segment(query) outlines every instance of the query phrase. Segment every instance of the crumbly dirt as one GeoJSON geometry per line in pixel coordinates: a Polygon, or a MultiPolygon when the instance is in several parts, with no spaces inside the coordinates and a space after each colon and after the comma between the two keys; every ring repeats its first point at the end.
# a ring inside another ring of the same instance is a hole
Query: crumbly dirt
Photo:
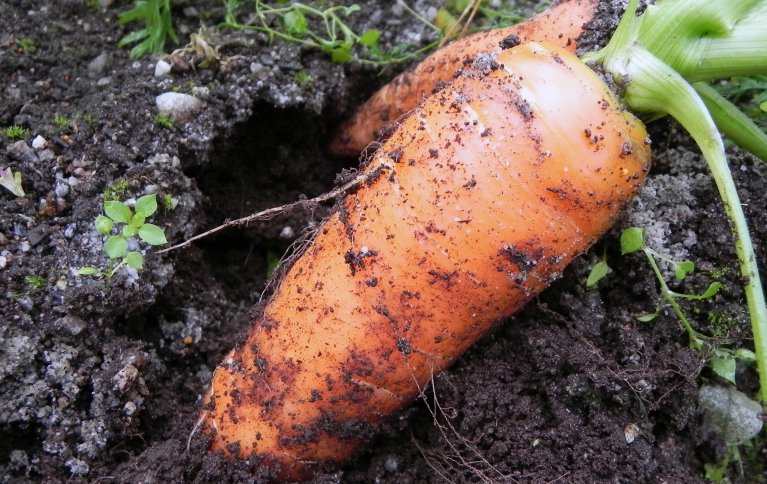
{"type": "MultiPolygon", "coordinates": [[[[102,10],[83,0],[5,0],[0,6],[0,128],[18,124],[30,131],[20,142],[0,135],[0,167],[20,171],[26,196],[20,199],[0,187],[0,482],[250,482],[266,480],[267,472],[248,461],[230,462],[205,450],[205,438],[193,433],[200,398],[214,368],[248,325],[250,312],[265,288],[269,263],[320,222],[329,207],[315,206],[241,229],[231,229],[168,255],[147,250],[144,269],[137,273],[120,268],[112,278],[77,276],[79,267],[107,268],[102,237],[93,226],[107,189],[124,180],[123,201],[153,192],[175,205],[151,218],[175,243],[229,219],[331,190],[336,174],[356,161],[332,159],[323,151],[334,128],[353,107],[398,71],[333,64],[324,54],[250,34],[214,30],[224,13],[217,0],[174,0],[174,21],[183,40],[202,27],[220,59],[208,67],[195,67],[200,55],[179,53],[168,76],[154,77],[156,58],[133,59],[115,43],[133,27],[116,25],[116,16],[131,4],[122,0],[102,10]],[[194,117],[165,129],[156,123],[155,96],[170,91],[194,94],[204,105],[194,117]]],[[[673,286],[677,291],[702,291],[715,276],[727,288],[710,301],[684,305],[698,328],[734,348],[751,347],[746,311],[727,222],[704,162],[676,124],[662,120],[650,126],[656,153],[651,179],[612,232],[569,267],[561,280],[488,336],[424,390],[423,398],[389,421],[350,463],[317,476],[316,482],[695,482],[704,480],[704,464],[720,461],[727,449],[697,414],[697,388],[716,379],[666,306],[652,323],[639,323],[635,317],[656,310],[659,286],[642,256],[619,256],[618,240],[622,227],[641,224],[655,250],[695,261],[699,271],[673,286]],[[593,291],[583,288],[590,268],[605,253],[614,272],[593,291]]],[[[767,252],[766,165],[733,149],[729,156],[759,255],[767,252]]],[[[382,29],[384,44],[427,43],[429,29],[390,2],[360,1],[363,14],[349,20],[355,29],[382,29]]],[[[762,437],[727,472],[734,482],[765,482],[765,443],[762,437]]],[[[738,388],[752,396],[758,387],[754,369],[744,365],[737,370],[738,388]]],[[[616,22],[609,5],[592,41],[597,46],[616,22]]],[[[414,7],[428,17],[440,1],[419,0],[414,7]]]]}

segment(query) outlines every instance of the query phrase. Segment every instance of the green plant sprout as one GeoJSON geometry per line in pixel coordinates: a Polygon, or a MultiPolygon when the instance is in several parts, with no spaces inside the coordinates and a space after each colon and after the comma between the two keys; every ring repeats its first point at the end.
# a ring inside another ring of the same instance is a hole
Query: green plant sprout
{"type": "Polygon", "coordinates": [[[53,120],[53,124],[58,127],[63,129],[64,128],[68,127],[70,124],[70,120],[64,116],[56,115],[53,120]]]}
{"type": "Polygon", "coordinates": [[[41,289],[45,287],[46,283],[46,278],[42,276],[38,275],[29,275],[25,277],[26,283],[36,289],[41,289]]]}
{"type": "Polygon", "coordinates": [[[89,112],[82,112],[77,115],[76,118],[90,124],[94,124],[98,121],[96,117],[93,113],[89,112]]]}
{"type": "Polygon", "coordinates": [[[133,8],[121,14],[118,18],[118,23],[122,25],[136,21],[143,22],[144,27],[122,38],[118,43],[118,47],[123,47],[137,43],[130,51],[131,57],[140,57],[146,54],[158,54],[164,51],[166,42],[169,38],[174,42],[179,42],[171,21],[170,0],[135,0],[133,8]]]}
{"type": "MultiPolygon", "coordinates": [[[[708,109],[698,86],[716,79],[767,74],[767,0],[662,0],[647,8],[641,16],[635,16],[639,0],[630,0],[626,11],[613,37],[605,48],[583,56],[584,62],[601,65],[621,89],[623,99],[632,110],[646,114],[651,119],[669,115],[677,120],[690,134],[701,150],[715,181],[732,229],[749,311],[760,383],[760,400],[767,403],[767,306],[756,262],[756,257],[745,217],[727,161],[720,132],[747,131],[754,122],[732,114],[738,109],[728,101],[721,104],[722,110],[708,109]]],[[[758,136],[752,132],[739,145],[749,151],[767,150],[767,138],[758,136]]]]}
{"type": "Polygon", "coordinates": [[[34,53],[37,49],[36,43],[33,39],[28,37],[24,37],[17,40],[17,44],[21,50],[27,53],[34,53]]]}
{"type": "Polygon", "coordinates": [[[4,187],[17,197],[20,198],[26,196],[22,186],[21,172],[14,172],[9,168],[4,169],[0,168],[0,186],[4,187]]]}
{"type": "Polygon", "coordinates": [[[607,261],[607,255],[605,250],[600,260],[593,266],[585,283],[587,289],[591,290],[596,288],[599,282],[606,277],[611,271],[607,261]]]}
{"type": "Polygon", "coordinates": [[[94,267],[83,267],[76,272],[80,275],[91,275],[100,274],[109,279],[124,265],[137,270],[143,269],[143,255],[137,251],[129,251],[129,240],[137,236],[141,240],[152,246],[167,244],[167,240],[163,229],[156,225],[146,222],[146,219],[155,213],[158,207],[155,193],[141,197],[135,202],[135,211],[119,200],[109,200],[104,202],[104,209],[105,215],[98,215],[95,221],[95,225],[98,232],[108,237],[104,245],[104,251],[112,262],[120,260],[118,264],[113,264],[108,270],[103,272],[94,267]],[[113,229],[117,229],[119,233],[113,235],[113,229]]]}
{"type": "Polygon", "coordinates": [[[314,79],[306,71],[300,70],[295,75],[295,80],[299,87],[305,90],[309,90],[313,87],[314,83],[314,79]]]}
{"type": "MultiPolygon", "coordinates": [[[[712,282],[703,294],[684,294],[673,291],[669,288],[658,265],[658,260],[664,261],[672,267],[677,280],[684,280],[695,268],[694,263],[688,260],[682,261],[676,261],[654,250],[646,245],[644,229],[636,227],[630,227],[622,232],[620,242],[622,255],[632,254],[639,251],[644,253],[660,285],[662,299],[672,307],[673,311],[681,322],[688,333],[691,347],[698,350],[702,349],[706,338],[694,329],[678,303],[678,299],[695,300],[705,300],[713,297],[722,289],[722,284],[716,281],[712,282]]],[[[655,312],[643,315],[636,318],[642,322],[648,322],[654,320],[662,311],[658,308],[655,312]]]]}
{"type": "Polygon", "coordinates": [[[105,202],[110,201],[116,200],[120,200],[126,193],[129,187],[128,181],[124,179],[120,179],[107,187],[103,194],[103,198],[105,202]]]}
{"type": "Polygon", "coordinates": [[[11,140],[16,139],[21,139],[26,138],[29,134],[29,129],[16,125],[12,125],[7,127],[2,130],[2,134],[11,140]]]}
{"type": "Polygon", "coordinates": [[[153,121],[156,126],[167,129],[171,128],[175,123],[173,119],[169,114],[165,113],[159,113],[154,117],[153,121]]]}
{"type": "MultiPolygon", "coordinates": [[[[736,360],[751,364],[756,363],[756,355],[752,351],[745,349],[732,350],[719,344],[714,344],[714,338],[702,334],[695,329],[679,304],[679,300],[701,301],[714,297],[724,286],[718,281],[712,282],[702,294],[686,294],[677,292],[670,289],[662,273],[658,261],[664,262],[672,268],[676,279],[682,281],[695,270],[695,264],[690,260],[677,261],[646,246],[645,230],[637,227],[629,227],[622,232],[620,242],[622,256],[640,252],[644,253],[660,285],[661,295],[662,300],[671,307],[675,315],[680,321],[688,334],[690,347],[705,354],[711,368],[717,375],[735,385],[736,360]]],[[[606,274],[606,270],[598,268],[599,264],[607,262],[603,259],[593,267],[589,276],[595,286],[606,274]]],[[[659,307],[653,312],[638,316],[637,320],[641,322],[650,322],[657,318],[663,311],[663,307],[659,307]]]]}
{"type": "MultiPolygon", "coordinates": [[[[243,0],[225,0],[225,20],[219,27],[268,33],[270,41],[277,38],[293,43],[321,50],[329,55],[335,63],[344,63],[353,61],[378,67],[383,67],[411,60],[433,49],[439,44],[440,38],[421,48],[413,50],[408,44],[402,44],[387,52],[379,45],[380,31],[372,29],[357,33],[345,23],[343,19],[361,10],[358,5],[344,6],[332,6],[322,9],[298,3],[293,3],[286,6],[271,6],[260,0],[254,0],[254,6],[249,19],[244,23],[237,20],[243,4],[243,0]],[[315,22],[321,26],[323,32],[317,32],[311,28],[315,22]]],[[[437,36],[441,37],[441,30],[402,3],[404,8],[433,29],[437,36]]]]}
{"type": "Polygon", "coordinates": [[[160,197],[160,203],[162,208],[165,213],[171,212],[176,206],[178,202],[170,194],[166,193],[160,197]]]}

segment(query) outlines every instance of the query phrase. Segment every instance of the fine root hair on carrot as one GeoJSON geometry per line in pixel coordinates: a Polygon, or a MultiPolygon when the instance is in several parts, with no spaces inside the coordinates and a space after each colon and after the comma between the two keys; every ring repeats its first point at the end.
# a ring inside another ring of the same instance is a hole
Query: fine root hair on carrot
{"type": "Polygon", "coordinates": [[[200,415],[194,426],[191,431],[187,439],[186,448],[184,454],[188,454],[190,451],[192,439],[205,422],[205,415],[200,415]]]}
{"type": "MultiPolygon", "coordinates": [[[[158,251],[158,254],[170,252],[188,246],[195,241],[205,238],[229,227],[246,225],[253,222],[270,220],[277,216],[289,213],[296,209],[308,209],[322,203],[342,197],[354,190],[363,184],[381,175],[381,169],[376,171],[358,174],[353,179],[334,189],[310,199],[304,199],[280,206],[270,208],[236,219],[226,221],[222,224],[177,244],[158,251]]],[[[391,165],[380,165],[383,170],[394,170],[391,165]]]]}

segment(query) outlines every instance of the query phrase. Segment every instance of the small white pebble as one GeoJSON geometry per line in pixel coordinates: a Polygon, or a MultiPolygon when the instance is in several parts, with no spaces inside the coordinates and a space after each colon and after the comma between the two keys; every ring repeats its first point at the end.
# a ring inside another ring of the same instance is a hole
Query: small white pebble
{"type": "Polygon", "coordinates": [[[294,237],[295,233],[291,226],[286,226],[284,227],[283,227],[280,233],[280,237],[284,239],[290,239],[294,237]]]}
{"type": "Polygon", "coordinates": [[[171,64],[161,59],[156,63],[154,73],[154,77],[162,77],[166,75],[170,72],[171,68],[171,64]]]}
{"type": "Polygon", "coordinates": [[[168,115],[176,121],[183,121],[195,115],[202,107],[202,101],[193,96],[184,93],[166,92],[156,97],[156,103],[157,107],[160,112],[168,115]]]}
{"type": "Polygon", "coordinates": [[[57,183],[55,190],[56,195],[60,198],[64,197],[69,193],[70,189],[69,185],[65,182],[61,182],[63,183],[57,183]]]}
{"type": "Polygon", "coordinates": [[[33,140],[31,144],[33,148],[38,149],[42,149],[44,148],[46,144],[46,140],[41,135],[37,135],[33,140]]]}

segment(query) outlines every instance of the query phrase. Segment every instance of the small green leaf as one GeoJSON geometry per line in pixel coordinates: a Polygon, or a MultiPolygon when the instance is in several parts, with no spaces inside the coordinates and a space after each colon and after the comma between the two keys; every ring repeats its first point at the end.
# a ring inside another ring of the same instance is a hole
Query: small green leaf
{"type": "Polygon", "coordinates": [[[636,252],[644,247],[644,230],[637,227],[630,227],[625,229],[621,235],[620,242],[622,255],[630,254],[636,252]]]}
{"type": "Polygon", "coordinates": [[[331,54],[331,58],[334,63],[347,63],[353,59],[353,55],[352,50],[350,44],[344,43],[332,49],[331,54]]]}
{"type": "Polygon", "coordinates": [[[143,269],[143,256],[139,252],[133,251],[129,252],[125,258],[125,263],[129,266],[137,270],[143,269]]]}
{"type": "Polygon", "coordinates": [[[120,201],[112,200],[104,202],[104,209],[107,216],[115,222],[122,223],[129,223],[133,215],[133,213],[129,207],[120,201]]]}
{"type": "Polygon", "coordinates": [[[369,47],[375,45],[380,37],[381,31],[374,29],[369,29],[364,32],[358,39],[358,43],[364,46],[369,47]]]}
{"type": "Polygon", "coordinates": [[[135,227],[131,224],[123,226],[122,232],[122,236],[126,238],[127,239],[133,237],[137,235],[139,229],[135,227]]]}
{"type": "Polygon", "coordinates": [[[99,272],[97,269],[93,267],[81,267],[77,272],[78,275],[93,275],[99,272]]]}
{"type": "Polygon", "coordinates": [[[135,211],[136,215],[142,215],[146,218],[149,217],[155,213],[158,207],[156,199],[156,194],[151,194],[140,197],[136,202],[135,207],[135,211]]]}
{"type": "Polygon", "coordinates": [[[652,321],[658,317],[659,313],[660,312],[653,312],[655,313],[651,313],[645,314],[636,318],[639,322],[648,322],[652,321]]]}
{"type": "Polygon", "coordinates": [[[721,483],[725,482],[726,474],[726,466],[719,464],[709,463],[705,463],[704,466],[705,472],[705,476],[706,480],[716,483],[721,483]]]}
{"type": "Polygon", "coordinates": [[[695,264],[691,261],[683,261],[674,263],[674,267],[675,277],[679,280],[683,280],[689,274],[695,270],[695,264]]]}
{"type": "Polygon", "coordinates": [[[718,293],[719,291],[723,286],[721,283],[717,282],[712,282],[707,289],[700,297],[700,299],[707,299],[712,297],[718,293]]]}
{"type": "Polygon", "coordinates": [[[107,254],[110,259],[114,259],[123,257],[127,254],[128,250],[128,246],[126,238],[120,235],[121,236],[113,236],[109,237],[104,245],[104,250],[107,254]]]}
{"type": "Polygon", "coordinates": [[[113,220],[106,216],[102,215],[97,215],[95,222],[95,226],[99,232],[105,235],[110,235],[113,225],[113,220]]]}
{"type": "Polygon", "coordinates": [[[166,244],[167,240],[164,231],[159,227],[153,224],[145,223],[141,227],[138,232],[139,237],[144,241],[151,245],[159,245],[166,244]]]}
{"type": "Polygon", "coordinates": [[[765,101],[760,104],[760,109],[763,111],[767,112],[767,101],[765,101]]]}
{"type": "Polygon", "coordinates": [[[740,348],[742,349],[735,350],[733,354],[735,358],[740,360],[746,363],[755,363],[757,359],[756,354],[752,351],[744,348],[740,348]]]}
{"type": "Polygon", "coordinates": [[[136,213],[132,218],[129,225],[137,229],[141,227],[145,222],[146,218],[145,216],[138,213],[136,213]]]}
{"type": "Polygon", "coordinates": [[[726,380],[735,385],[735,378],[736,362],[734,358],[714,358],[711,362],[711,367],[716,374],[726,380]]]}
{"type": "Polygon", "coordinates": [[[610,269],[605,259],[601,259],[598,263],[594,265],[587,279],[586,283],[586,287],[589,289],[593,288],[605,277],[606,277],[610,269]]]}
{"type": "Polygon", "coordinates": [[[287,32],[298,37],[303,36],[307,31],[308,22],[301,11],[294,9],[285,14],[283,18],[284,27],[287,32]]]}

